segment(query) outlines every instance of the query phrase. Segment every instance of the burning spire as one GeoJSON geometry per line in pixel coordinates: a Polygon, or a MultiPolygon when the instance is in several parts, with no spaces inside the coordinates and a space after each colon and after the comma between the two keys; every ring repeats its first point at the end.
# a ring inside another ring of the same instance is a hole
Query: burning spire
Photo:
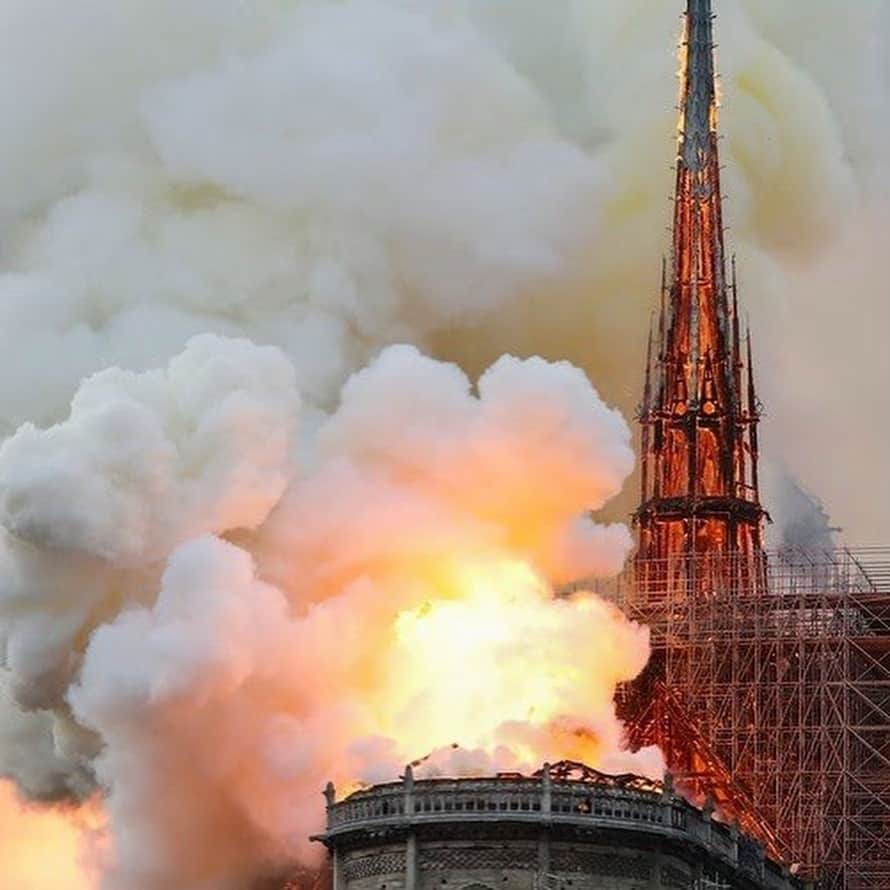
{"type": "Polygon", "coordinates": [[[703,703],[679,698],[668,682],[684,657],[672,649],[663,629],[665,611],[673,616],[697,609],[698,601],[731,591],[734,597],[764,591],[766,571],[761,535],[766,514],[759,503],[757,428],[760,412],[754,384],[750,331],[743,346],[734,260],[728,278],[724,243],[711,0],[688,0],[681,50],[681,110],[671,259],[663,268],[660,317],[656,332],[650,333],[645,386],[639,417],[642,428],[642,501],[635,515],[640,540],[634,571],[641,618],[653,628],[652,655],[644,673],[620,692],[619,706],[633,748],[657,744],[689,794],[719,801],[722,811],[776,850],[775,835],[756,809],[736,763],[692,715],[703,703]]]}
{"type": "MultiPolygon", "coordinates": [[[[749,360],[747,376],[744,371],[734,262],[731,281],[727,280],[722,214],[712,8],[710,0],[688,0],[681,54],[680,124],[671,260],[663,275],[660,317],[656,342],[650,343],[644,395],[639,414],[642,427],[643,466],[642,499],[634,519],[639,529],[638,570],[646,589],[655,592],[666,580],[667,564],[686,565],[686,557],[699,556],[698,564],[733,565],[752,579],[759,577],[764,512],[759,502],[756,429],[760,414],[749,360]]],[[[710,583],[706,572],[698,571],[694,586],[710,583]]]]}

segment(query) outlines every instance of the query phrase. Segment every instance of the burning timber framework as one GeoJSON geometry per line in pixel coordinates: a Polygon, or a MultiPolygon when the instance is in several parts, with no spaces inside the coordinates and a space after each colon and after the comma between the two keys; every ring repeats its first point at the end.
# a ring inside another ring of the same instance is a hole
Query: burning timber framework
{"type": "MultiPolygon", "coordinates": [[[[680,572],[664,564],[648,575],[633,570],[598,591],[612,598],[630,617],[651,626],[653,657],[660,665],[657,687],[642,706],[633,704],[632,745],[660,744],[679,779],[692,794],[709,795],[747,831],[761,837],[775,856],[795,865],[803,877],[818,878],[824,890],[890,890],[890,547],[812,554],[783,552],[767,556],[765,586],[717,587],[703,593],[695,578],[734,577],[732,568],[702,564],[704,558],[691,558],[680,572]],[[651,588],[639,580],[648,576],[661,579],[651,588]]],[[[638,692],[629,686],[623,703],[638,692]]]]}
{"type": "Polygon", "coordinates": [[[671,256],[663,268],[658,325],[650,333],[643,397],[638,414],[642,445],[641,501],[634,518],[639,540],[634,564],[611,593],[627,614],[652,628],[653,653],[644,675],[622,691],[618,705],[633,746],[659,745],[691,794],[715,797],[723,811],[806,877],[820,877],[825,890],[890,890],[890,551],[842,551],[816,556],[765,553],[758,472],[760,406],[756,393],[750,332],[743,347],[735,263],[727,276],[720,169],[712,0],[686,0],[681,56],[679,122],[671,256]]]}

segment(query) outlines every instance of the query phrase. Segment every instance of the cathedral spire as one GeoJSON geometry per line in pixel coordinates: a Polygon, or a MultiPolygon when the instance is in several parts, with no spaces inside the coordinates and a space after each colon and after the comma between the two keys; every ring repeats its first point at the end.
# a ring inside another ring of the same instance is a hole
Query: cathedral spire
{"type": "Polygon", "coordinates": [[[760,561],[763,516],[757,488],[757,401],[752,392],[753,374],[743,372],[734,263],[731,285],[727,283],[719,157],[718,113],[711,0],[688,0],[680,52],[682,58],[679,129],[670,269],[663,281],[657,354],[650,348],[647,364],[647,391],[639,414],[643,430],[643,492],[636,519],[640,532],[639,560],[675,561],[693,556],[719,557],[749,563],[745,576],[753,577],[750,566],[760,561]]]}
{"type": "Polygon", "coordinates": [[[689,0],[682,50],[684,57],[681,104],[682,113],[680,154],[684,165],[694,171],[707,166],[713,146],[711,136],[716,130],[716,101],[713,47],[713,17],[710,0],[689,0]]]}

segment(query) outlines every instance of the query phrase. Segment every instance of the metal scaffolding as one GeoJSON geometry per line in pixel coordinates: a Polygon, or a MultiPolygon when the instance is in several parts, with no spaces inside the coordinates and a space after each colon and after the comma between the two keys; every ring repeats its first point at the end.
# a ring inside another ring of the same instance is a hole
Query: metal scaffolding
{"type": "Polygon", "coordinates": [[[658,743],[689,794],[712,797],[724,814],[755,834],[802,877],[819,880],[824,890],[890,890],[890,547],[811,554],[788,552],[770,554],[765,561],[766,585],[702,589],[700,578],[739,577],[735,567],[702,564],[717,557],[697,557],[683,566],[634,567],[605,591],[634,619],[651,627],[653,654],[649,674],[622,691],[619,703],[634,748],[658,743]],[[650,586],[645,578],[660,579],[650,586]]]}

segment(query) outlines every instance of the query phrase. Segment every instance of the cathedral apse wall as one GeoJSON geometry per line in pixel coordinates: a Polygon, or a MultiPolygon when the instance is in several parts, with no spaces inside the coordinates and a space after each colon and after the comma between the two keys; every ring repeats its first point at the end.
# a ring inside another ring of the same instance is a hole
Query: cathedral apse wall
{"type": "Polygon", "coordinates": [[[376,786],[336,802],[334,788],[328,786],[327,830],[315,838],[326,845],[332,858],[335,890],[647,890],[669,888],[694,890],[704,879],[731,890],[797,890],[803,886],[766,856],[758,843],[715,819],[711,809],[699,810],[677,796],[670,785],[635,777],[608,777],[577,764],[560,764],[531,777],[505,775],[484,779],[438,779],[415,781],[409,767],[403,781],[376,786]]]}

